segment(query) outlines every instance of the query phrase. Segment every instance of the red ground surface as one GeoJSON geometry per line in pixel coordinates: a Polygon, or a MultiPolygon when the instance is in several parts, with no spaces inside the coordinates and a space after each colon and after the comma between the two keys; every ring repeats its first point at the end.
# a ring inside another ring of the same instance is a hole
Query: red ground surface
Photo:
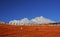
{"type": "MultiPolygon", "coordinates": [[[[46,26],[41,26],[40,24],[39,26],[14,26],[14,25],[8,25],[8,24],[0,24],[0,37],[60,37],[60,26],[48,26],[46,25],[46,26]]],[[[49,25],[49,24],[48,24],[49,25]]]]}

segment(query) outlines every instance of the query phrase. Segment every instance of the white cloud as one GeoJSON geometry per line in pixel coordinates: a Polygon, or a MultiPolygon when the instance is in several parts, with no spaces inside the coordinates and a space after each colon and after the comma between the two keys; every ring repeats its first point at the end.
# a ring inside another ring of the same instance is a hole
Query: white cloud
{"type": "Polygon", "coordinates": [[[54,23],[56,21],[53,21],[42,16],[38,17],[37,17],[30,20],[27,18],[26,18],[19,20],[13,20],[9,22],[9,24],[18,25],[22,25],[26,24],[24,25],[33,24],[37,24],[48,23],[54,23]]]}

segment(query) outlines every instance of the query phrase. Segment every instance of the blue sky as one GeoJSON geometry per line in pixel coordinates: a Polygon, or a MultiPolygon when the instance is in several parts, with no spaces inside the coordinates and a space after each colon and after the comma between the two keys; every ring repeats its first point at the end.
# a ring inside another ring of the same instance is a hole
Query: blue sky
{"type": "Polygon", "coordinates": [[[14,20],[14,19],[18,20],[26,17],[26,18],[31,19],[39,16],[43,16],[52,20],[56,21],[60,21],[60,0],[0,0],[0,21],[9,22],[10,20],[14,20]]]}

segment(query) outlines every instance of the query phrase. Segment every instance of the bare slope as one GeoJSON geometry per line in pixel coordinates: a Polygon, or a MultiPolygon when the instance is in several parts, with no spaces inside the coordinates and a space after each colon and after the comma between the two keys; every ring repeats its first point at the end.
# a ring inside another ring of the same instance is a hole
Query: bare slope
{"type": "Polygon", "coordinates": [[[35,26],[37,25],[33,26],[23,26],[25,25],[21,26],[18,26],[6,24],[1,24],[0,22],[0,37],[60,37],[60,26],[47,26],[50,24],[46,25],[42,26],[43,25],[39,25],[35,26]]]}

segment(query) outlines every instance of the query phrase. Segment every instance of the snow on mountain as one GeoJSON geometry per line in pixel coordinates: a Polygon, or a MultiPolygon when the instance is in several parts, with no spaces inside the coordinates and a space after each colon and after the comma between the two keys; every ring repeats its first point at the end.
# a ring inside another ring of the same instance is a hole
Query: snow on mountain
{"type": "Polygon", "coordinates": [[[28,18],[24,18],[20,20],[13,20],[8,23],[11,24],[18,25],[16,24],[20,25],[29,24],[37,24],[48,23],[54,23],[56,21],[53,21],[42,16],[38,17],[36,17],[30,20],[28,18]]]}
{"type": "Polygon", "coordinates": [[[37,17],[31,20],[33,22],[38,23],[36,24],[47,23],[51,23],[55,22],[42,16],[39,17],[37,17]]]}

